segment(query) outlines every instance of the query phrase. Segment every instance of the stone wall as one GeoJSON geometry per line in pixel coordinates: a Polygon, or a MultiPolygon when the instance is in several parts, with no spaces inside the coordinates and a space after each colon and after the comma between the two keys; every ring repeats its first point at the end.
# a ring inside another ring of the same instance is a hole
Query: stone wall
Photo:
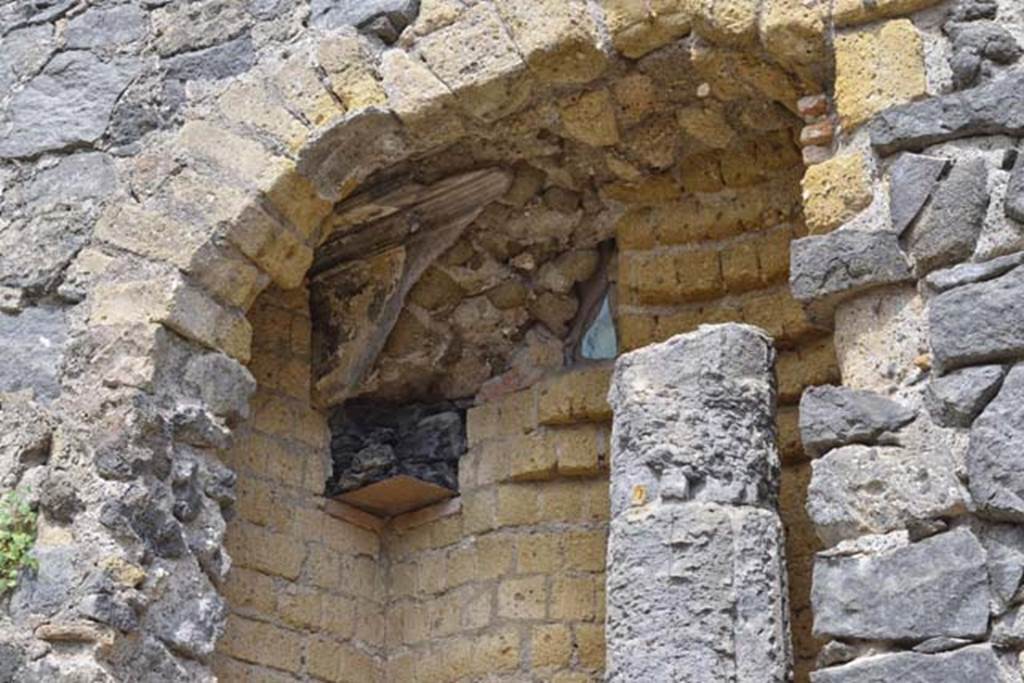
{"type": "MultiPolygon", "coordinates": [[[[425,0],[421,4],[184,0],[95,3],[61,0],[0,6],[0,344],[10,361],[0,372],[3,394],[0,487],[23,489],[40,512],[37,573],[26,573],[0,614],[0,675],[28,680],[123,680],[145,670],[156,680],[209,680],[213,666],[246,668],[265,652],[242,652],[237,629],[282,629],[304,656],[262,661],[283,678],[294,665],[307,677],[325,632],[283,616],[313,593],[312,557],[325,548],[369,568],[373,553],[357,543],[331,548],[313,495],[324,422],[303,397],[288,398],[303,356],[264,356],[247,311],[270,281],[287,291],[302,284],[338,205],[369,181],[420,170],[433,181],[482,149],[499,165],[572,149],[544,171],[566,189],[598,169],[602,199],[627,217],[613,231],[621,243],[621,330],[630,348],[724,317],[758,323],[780,338],[780,438],[784,460],[781,496],[792,573],[805,577],[818,543],[817,635],[831,640],[821,665],[858,660],[817,674],[820,681],[895,677],[916,667],[942,679],[972,668],[984,678],[1013,647],[1017,515],[1013,479],[991,455],[1015,439],[1014,364],[1022,354],[1015,297],[1020,239],[1020,8],[1010,0],[680,2],[425,0]],[[851,622],[829,606],[845,594],[827,588],[854,570],[896,577],[955,556],[949,571],[963,588],[966,609],[939,620],[894,625],[881,604],[875,621],[851,622]],[[282,591],[273,611],[221,601],[234,582],[221,541],[237,495],[245,500],[228,536],[240,572],[282,591]],[[802,456],[793,404],[805,386],[841,379],[850,392],[811,392],[802,456]],[[978,542],[986,551],[984,573],[1003,581],[982,630],[978,542]],[[782,237],[793,236],[789,289],[807,312],[801,315],[783,292],[782,237]],[[303,563],[239,540],[236,533],[297,549],[303,563]],[[803,147],[802,220],[796,214],[796,145],[803,147]],[[683,155],[665,162],[666,136],[684,139],[683,155]],[[225,646],[245,665],[213,652],[230,610],[225,646]],[[752,206],[755,223],[717,213],[752,206]],[[808,485],[816,541],[800,501],[808,485]],[[827,434],[828,415],[840,415],[841,434],[827,434]],[[835,320],[835,354],[826,332],[835,320]]],[[[543,500],[598,498],[592,462],[564,444],[529,452],[521,471],[473,476],[459,520],[469,519],[471,493],[522,518],[494,538],[549,528],[543,500]]],[[[495,615],[495,624],[520,636],[518,666],[532,666],[532,627],[547,627],[560,648],[567,628],[575,652],[549,670],[569,679],[598,675],[594,659],[581,657],[580,637],[598,617],[561,620],[546,605],[544,620],[495,615]]],[[[813,651],[806,581],[792,581],[798,675],[813,651]]],[[[573,430],[545,420],[544,386],[535,385],[536,427],[501,444],[567,439],[573,430]]],[[[583,534],[601,526],[589,501],[569,523],[583,534]]],[[[534,187],[540,205],[568,206],[565,194],[534,187]]],[[[389,651],[354,633],[362,657],[389,651]]],[[[408,604],[441,605],[433,588],[408,604]]],[[[444,630],[443,643],[485,633],[444,630]]],[[[568,576],[596,581],[597,569],[575,568],[568,576]]],[[[388,576],[387,540],[374,565],[388,576]]],[[[341,577],[325,594],[348,595],[341,577]]],[[[410,646],[410,652],[434,648],[432,637],[410,646]]],[[[448,516],[415,529],[451,527],[448,516]]],[[[284,296],[291,317],[304,307],[284,296]]]]}
{"type": "Polygon", "coordinates": [[[230,612],[213,669],[221,681],[271,680],[289,675],[324,680],[379,681],[385,657],[385,567],[376,520],[369,516],[351,517],[364,526],[327,514],[323,494],[328,475],[328,432],[325,414],[310,405],[310,325],[307,293],[303,288],[284,292],[273,287],[262,294],[249,311],[255,341],[250,368],[259,385],[252,399],[253,418],[235,436],[235,443],[223,455],[224,462],[238,474],[236,516],[229,523],[224,542],[234,564],[222,587],[230,612]]]}
{"type": "Polygon", "coordinates": [[[899,19],[846,29],[837,34],[836,113],[843,126],[836,155],[810,168],[804,178],[805,215],[818,228],[793,244],[791,288],[814,316],[833,320],[842,387],[820,387],[805,391],[800,404],[800,431],[812,465],[806,509],[825,547],[814,562],[812,598],[815,635],[826,640],[813,682],[894,680],[908,674],[943,680],[1020,681],[1019,640],[1012,635],[1019,598],[1022,549],[1014,458],[1008,445],[1019,439],[1020,406],[1016,401],[1021,313],[1015,300],[1023,229],[1013,208],[1022,122],[1019,58],[1024,19],[1018,3],[962,1],[899,19]],[[875,70],[882,44],[894,56],[889,65],[875,70]]]}

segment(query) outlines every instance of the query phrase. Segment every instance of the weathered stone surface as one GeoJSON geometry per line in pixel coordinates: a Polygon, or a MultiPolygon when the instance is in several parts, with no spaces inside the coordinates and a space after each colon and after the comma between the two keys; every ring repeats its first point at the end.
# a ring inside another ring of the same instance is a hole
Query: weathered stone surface
{"type": "Polygon", "coordinates": [[[821,236],[812,236],[795,240],[791,244],[790,287],[795,299],[805,303],[840,295],[848,295],[878,286],[911,280],[911,273],[894,233],[840,230],[821,236]]]}
{"type": "Polygon", "coordinates": [[[312,25],[322,28],[332,29],[347,25],[354,26],[375,35],[388,44],[393,43],[401,32],[416,19],[419,10],[420,0],[312,0],[310,7],[310,21],[312,25]]]}
{"type": "Polygon", "coordinates": [[[15,315],[0,314],[0,345],[5,361],[0,366],[0,391],[32,390],[42,399],[53,399],[59,392],[59,374],[68,332],[63,310],[38,307],[30,307],[15,315]]]}
{"type": "Polygon", "coordinates": [[[997,257],[980,263],[965,263],[929,274],[925,280],[926,287],[935,292],[941,292],[965,285],[993,279],[1006,273],[1024,262],[1024,252],[997,257]]]}
{"type": "Polygon", "coordinates": [[[873,198],[871,173],[864,154],[856,150],[837,155],[829,160],[808,168],[802,181],[805,218],[810,235],[825,233],[851,219],[870,204],[873,198]]]}
{"type": "Polygon", "coordinates": [[[933,299],[928,308],[931,346],[936,366],[943,371],[966,365],[1013,359],[1024,356],[1024,267],[1018,267],[997,278],[956,288],[942,293],[933,299]]]}
{"type": "Polygon", "coordinates": [[[949,166],[950,162],[946,159],[911,153],[905,153],[899,157],[889,170],[890,196],[890,212],[893,229],[900,235],[917,216],[932,192],[940,176],[949,166]]]}
{"type": "Polygon", "coordinates": [[[388,478],[405,474],[453,490],[458,490],[458,460],[466,452],[465,407],[454,403],[420,404],[401,406],[376,402],[350,401],[334,410],[331,416],[331,453],[334,471],[327,483],[328,495],[342,494],[388,478]]]}
{"type": "Polygon", "coordinates": [[[984,636],[988,627],[988,604],[989,596],[985,552],[975,535],[967,529],[958,529],[915,543],[868,553],[850,555],[822,553],[816,557],[813,576],[812,601],[814,612],[814,631],[816,635],[845,639],[919,641],[940,636],[974,638],[984,636]]]}
{"type": "Polygon", "coordinates": [[[157,597],[146,612],[144,627],[166,644],[170,649],[189,658],[203,659],[213,654],[215,644],[223,630],[223,622],[227,612],[227,605],[207,578],[199,572],[171,570],[156,589],[157,597]]]}
{"type": "Polygon", "coordinates": [[[940,654],[925,654],[904,652],[863,658],[842,666],[815,672],[811,676],[812,683],[888,683],[911,680],[932,681],[947,683],[972,683],[976,681],[990,681],[994,683],[1008,683],[1019,680],[1018,676],[1002,665],[992,647],[986,644],[979,644],[940,654]]]}
{"type": "Polygon", "coordinates": [[[256,388],[256,382],[249,370],[234,359],[220,353],[206,353],[194,357],[189,361],[183,376],[184,384],[197,394],[208,408],[216,415],[223,416],[230,422],[246,418],[249,414],[248,400],[256,388]]]}
{"type": "Polygon", "coordinates": [[[925,395],[925,403],[934,421],[941,426],[968,428],[974,419],[998,391],[1006,371],[1004,367],[999,365],[982,366],[964,368],[944,376],[931,378],[925,395]]]}
{"type": "Polygon", "coordinates": [[[463,14],[458,22],[425,37],[416,43],[419,55],[439,79],[458,95],[458,103],[470,114],[487,122],[499,119],[524,105],[529,91],[529,86],[521,77],[527,67],[494,8],[486,4],[477,4],[463,14]]]}
{"type": "Polygon", "coordinates": [[[994,518],[1018,521],[1024,520],[1024,455],[1020,447],[1024,434],[1024,412],[1020,408],[1024,403],[1024,365],[1017,365],[1008,373],[996,398],[991,401],[972,426],[967,457],[967,471],[970,491],[981,514],[994,518]]]}
{"type": "Polygon", "coordinates": [[[614,515],[630,508],[636,488],[645,489],[647,499],[666,498],[737,504],[765,504],[774,500],[779,465],[773,437],[772,417],[769,409],[775,389],[769,377],[775,354],[768,340],[755,328],[741,325],[702,326],[696,331],[618,357],[609,400],[616,417],[613,438],[615,447],[635,454],[613,463],[612,508],[614,515]]]}
{"type": "Polygon", "coordinates": [[[136,41],[144,37],[147,27],[146,13],[140,8],[132,4],[109,7],[96,7],[76,16],[68,22],[65,37],[67,48],[112,48],[136,41]]]}
{"type": "Polygon", "coordinates": [[[502,0],[497,3],[499,11],[530,69],[545,81],[560,83],[582,83],[591,81],[601,75],[607,67],[607,57],[601,49],[598,31],[587,4],[578,0],[545,0],[526,3],[515,0],[502,0]]]}
{"type": "Polygon", "coordinates": [[[1002,25],[986,23],[966,24],[947,23],[946,30],[953,38],[953,53],[950,58],[954,86],[959,89],[969,87],[992,76],[991,63],[1003,65],[1011,64],[1017,61],[1021,55],[1022,49],[1011,33],[1002,25]]]}
{"type": "Polygon", "coordinates": [[[1006,216],[1016,221],[1024,223],[1024,155],[1019,155],[1014,167],[1007,186],[1004,204],[1004,209],[1006,216]]]}
{"type": "Polygon", "coordinates": [[[984,524],[977,532],[980,540],[986,551],[990,586],[996,605],[996,613],[1005,610],[1006,606],[1014,602],[1018,594],[1024,574],[1024,528],[1017,524],[984,524]]]}
{"type": "Polygon", "coordinates": [[[856,443],[870,445],[884,441],[886,437],[914,419],[916,411],[878,394],[872,392],[832,386],[820,386],[807,389],[801,397],[799,421],[802,444],[809,455],[816,456],[836,447],[856,443]]]}
{"type": "Polygon", "coordinates": [[[926,84],[922,39],[914,25],[908,19],[897,19],[869,28],[837,35],[835,39],[835,58],[836,62],[835,93],[836,107],[845,129],[851,129],[864,123],[876,113],[892,105],[910,101],[926,93],[926,84]]]}
{"type": "MultiPolygon", "coordinates": [[[[131,83],[119,99],[113,110],[107,132],[107,136],[112,144],[119,146],[131,145],[151,131],[165,129],[181,123],[182,115],[186,97],[184,82],[175,78],[165,78],[150,74],[146,74],[131,83]]],[[[200,68],[217,69],[218,60],[214,58],[200,68]]],[[[217,57],[211,54],[207,57],[217,57]]]]}
{"type": "Polygon", "coordinates": [[[970,21],[974,21],[982,19],[994,19],[998,12],[998,0],[959,0],[951,9],[948,20],[957,22],[970,21]]]}
{"type": "Polygon", "coordinates": [[[55,165],[44,170],[38,174],[24,187],[23,200],[35,207],[47,207],[55,205],[72,205],[89,200],[97,200],[110,196],[118,187],[118,178],[114,164],[110,156],[99,152],[84,152],[64,157],[55,165]]]}
{"type": "Polygon", "coordinates": [[[807,513],[814,522],[817,534],[825,542],[830,544],[866,533],[879,533],[902,528],[912,521],[961,513],[965,508],[964,493],[955,476],[953,459],[945,452],[920,452],[914,449],[852,445],[834,450],[812,462],[812,475],[807,494],[807,513]]]}
{"type": "Polygon", "coordinates": [[[909,254],[914,262],[915,274],[919,277],[937,268],[955,263],[971,256],[981,230],[989,200],[987,189],[987,166],[983,158],[955,163],[947,179],[943,181],[935,191],[930,203],[924,208],[920,217],[911,227],[906,239],[909,254]]]}
{"type": "Polygon", "coordinates": [[[609,542],[608,595],[608,682],[713,680],[749,683],[786,681],[789,662],[781,525],[773,512],[755,507],[735,507],[695,502],[661,506],[657,510],[629,511],[613,521],[609,542]]]}
{"type": "Polygon", "coordinates": [[[243,35],[233,40],[204,49],[177,54],[164,60],[168,76],[174,79],[183,80],[228,78],[239,74],[251,68],[257,58],[251,38],[247,35],[243,35]]]}
{"type": "Polygon", "coordinates": [[[1024,73],[1017,72],[1003,79],[970,89],[888,109],[877,116],[868,126],[873,144],[883,155],[902,150],[917,150],[940,142],[978,135],[1024,135],[1024,73]]]}
{"type": "Polygon", "coordinates": [[[87,51],[73,51],[56,55],[38,75],[13,97],[9,105],[6,120],[0,128],[0,157],[30,157],[46,151],[59,150],[75,145],[95,142],[105,131],[115,102],[138,71],[138,63],[132,59],[120,58],[105,63],[87,51]]]}
{"type": "Polygon", "coordinates": [[[43,66],[55,48],[54,31],[52,26],[44,24],[12,30],[4,35],[4,48],[0,53],[0,92],[9,92],[17,81],[30,75],[43,66]]]}
{"type": "Polygon", "coordinates": [[[52,416],[31,398],[28,392],[16,394],[0,394],[0,487],[13,490],[27,469],[46,463],[50,455],[51,437],[54,425],[52,416]]]}

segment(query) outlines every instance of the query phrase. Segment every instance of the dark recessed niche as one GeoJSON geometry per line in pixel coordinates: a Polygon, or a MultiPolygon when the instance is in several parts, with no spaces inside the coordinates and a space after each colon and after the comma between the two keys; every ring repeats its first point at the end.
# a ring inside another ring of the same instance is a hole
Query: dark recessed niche
{"type": "Polygon", "coordinates": [[[458,460],[466,450],[466,408],[469,402],[446,402],[401,405],[370,400],[352,400],[334,409],[330,415],[332,473],[326,484],[326,495],[334,497],[397,477],[412,477],[456,492],[458,488],[458,460]]]}

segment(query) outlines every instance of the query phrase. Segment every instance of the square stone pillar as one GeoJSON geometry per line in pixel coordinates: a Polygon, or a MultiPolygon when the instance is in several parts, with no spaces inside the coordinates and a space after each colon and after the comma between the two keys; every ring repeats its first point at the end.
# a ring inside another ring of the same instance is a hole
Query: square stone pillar
{"type": "Polygon", "coordinates": [[[774,431],[775,387],[773,372],[775,353],[769,337],[754,327],[735,324],[711,326],[623,355],[616,363],[609,398],[613,411],[611,494],[612,513],[607,580],[607,680],[611,682],[660,681],[679,683],[774,683],[788,680],[791,662],[782,526],[776,510],[779,470],[774,431]]]}

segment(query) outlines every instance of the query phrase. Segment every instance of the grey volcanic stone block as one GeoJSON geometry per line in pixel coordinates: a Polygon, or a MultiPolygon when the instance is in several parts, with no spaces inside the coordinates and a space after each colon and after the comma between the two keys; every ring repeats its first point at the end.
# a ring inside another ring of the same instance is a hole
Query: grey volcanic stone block
{"type": "Polygon", "coordinates": [[[0,391],[9,392],[31,388],[39,398],[52,399],[60,393],[59,373],[68,334],[66,317],[63,310],[30,306],[15,316],[0,313],[0,350],[3,354],[4,362],[0,364],[0,391]]]}
{"type": "Polygon", "coordinates": [[[735,683],[781,683],[789,679],[790,661],[782,524],[771,506],[776,496],[778,465],[769,427],[774,405],[773,348],[763,333],[746,325],[707,326],[622,356],[617,361],[609,397],[613,407],[612,508],[607,579],[607,680],[616,683],[640,681],[731,681],[735,683]]]}
{"type": "Polygon", "coordinates": [[[323,28],[337,28],[341,26],[350,25],[377,36],[386,43],[393,43],[404,29],[414,21],[419,11],[420,0],[311,0],[311,25],[323,28]]]}
{"type": "Polygon", "coordinates": [[[986,551],[989,575],[990,587],[1000,609],[1013,602],[1024,577],[1024,527],[1017,524],[995,524],[983,524],[978,531],[979,538],[986,551]]]}
{"type": "Polygon", "coordinates": [[[873,392],[833,386],[810,387],[802,395],[799,408],[799,425],[802,443],[808,454],[816,456],[838,446],[856,443],[871,445],[877,443],[888,433],[894,432],[914,419],[917,411],[873,392]]]}
{"type": "Polygon", "coordinates": [[[930,196],[940,176],[950,166],[950,160],[912,153],[906,153],[899,156],[890,169],[890,213],[893,227],[897,234],[902,234],[918,214],[930,196]]]}
{"type": "Polygon", "coordinates": [[[28,157],[85,143],[92,143],[101,137],[106,129],[115,102],[138,71],[139,63],[133,59],[118,58],[105,63],[87,51],[72,51],[56,55],[10,102],[6,122],[0,129],[0,157],[28,157]]]}
{"type": "Polygon", "coordinates": [[[1024,409],[1024,365],[1019,365],[1010,370],[998,394],[975,421],[971,429],[966,464],[970,491],[981,514],[998,519],[1024,521],[1024,409]]]}
{"type": "Polygon", "coordinates": [[[1021,679],[1003,665],[990,645],[978,644],[939,654],[924,654],[909,652],[880,655],[857,660],[845,665],[812,673],[811,678],[812,683],[892,683],[902,681],[937,683],[1015,683],[1021,679]]]}
{"type": "Polygon", "coordinates": [[[937,143],[971,136],[1004,134],[1014,136],[1024,135],[1024,72],[1018,70],[1006,77],[974,88],[894,107],[880,113],[867,125],[873,145],[884,155],[903,150],[918,150],[937,143]]]}
{"type": "Polygon", "coordinates": [[[634,485],[644,486],[650,498],[665,497],[681,500],[758,505],[775,501],[780,464],[775,446],[772,411],[775,390],[771,372],[776,355],[769,340],[757,328],[741,325],[702,326],[694,332],[620,356],[616,364],[609,400],[615,415],[612,447],[632,454],[613,463],[612,510],[614,516],[631,506],[634,485]]]}
{"type": "Polygon", "coordinates": [[[608,576],[608,682],[622,683],[638,681],[733,681],[746,683],[783,682],[788,668],[782,528],[775,514],[767,509],[696,503],[686,503],[660,507],[640,520],[624,515],[612,524],[608,576]]]}
{"type": "Polygon", "coordinates": [[[952,289],[936,296],[928,307],[930,342],[936,367],[942,371],[966,365],[987,363],[1024,357],[1024,267],[1018,267],[997,278],[952,289]]]}
{"type": "Polygon", "coordinates": [[[902,641],[920,641],[939,636],[971,638],[983,637],[988,629],[989,597],[985,550],[971,531],[961,528],[905,546],[852,555],[821,553],[816,557],[813,573],[812,599],[815,635],[833,638],[902,641]]]}
{"type": "Polygon", "coordinates": [[[1007,187],[1004,206],[1006,216],[1016,221],[1024,223],[1024,155],[1020,155],[1016,161],[1007,187]]]}
{"type": "Polygon", "coordinates": [[[812,462],[812,474],[807,494],[806,508],[820,538],[830,544],[866,533],[879,533],[903,528],[914,521],[961,513],[965,510],[965,492],[955,476],[955,464],[946,451],[851,445],[834,450],[812,462]]]}
{"type": "Polygon", "coordinates": [[[912,276],[895,234],[890,232],[871,232],[847,230],[838,230],[826,235],[804,237],[791,243],[791,264],[790,287],[795,299],[805,303],[842,295],[848,295],[877,286],[909,281],[912,276]]]}
{"type": "Polygon", "coordinates": [[[925,396],[925,403],[934,421],[941,426],[952,427],[969,427],[971,423],[984,407],[997,393],[1006,371],[1000,364],[965,368],[941,377],[931,377],[925,396]]]}
{"type": "Polygon", "coordinates": [[[104,8],[98,7],[89,10],[75,17],[68,22],[66,34],[66,43],[68,48],[95,48],[114,47],[139,40],[145,35],[147,27],[146,13],[132,4],[104,8]]]}
{"type": "Polygon", "coordinates": [[[930,202],[906,236],[908,250],[914,262],[916,275],[920,277],[933,270],[968,258],[973,252],[982,227],[989,199],[987,189],[987,167],[984,159],[976,158],[972,160],[956,162],[948,178],[939,184],[930,202]]]}
{"type": "Polygon", "coordinates": [[[937,293],[965,285],[992,279],[1004,274],[1024,262],[1024,252],[1017,252],[979,263],[964,263],[929,274],[925,280],[925,284],[929,290],[937,293]]]}
{"type": "Polygon", "coordinates": [[[246,34],[227,42],[207,48],[174,55],[164,60],[168,76],[175,79],[183,80],[228,78],[247,71],[257,61],[252,39],[246,34]]]}

